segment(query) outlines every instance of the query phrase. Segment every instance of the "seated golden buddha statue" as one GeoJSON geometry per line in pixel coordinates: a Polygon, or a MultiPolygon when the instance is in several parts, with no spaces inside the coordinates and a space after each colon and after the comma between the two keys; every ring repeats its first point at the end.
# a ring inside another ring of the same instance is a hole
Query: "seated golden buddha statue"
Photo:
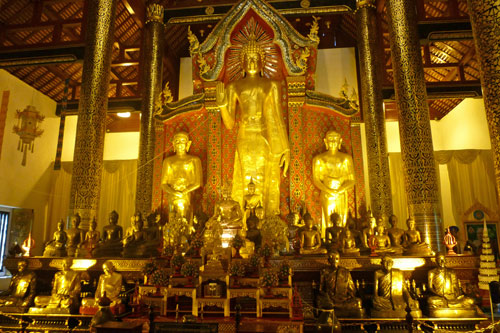
{"type": "Polygon", "coordinates": [[[387,232],[391,242],[391,245],[396,254],[402,254],[403,249],[404,235],[405,231],[404,230],[397,227],[397,218],[394,214],[389,217],[389,222],[391,226],[391,228],[387,229],[387,232]]]}
{"type": "Polygon", "coordinates": [[[350,229],[346,229],[343,237],[342,238],[342,245],[341,250],[342,254],[346,255],[347,256],[359,256],[360,254],[360,250],[357,246],[356,241],[356,239],[354,235],[350,229]]]}
{"type": "Polygon", "coordinates": [[[327,250],[321,247],[321,236],[319,232],[313,228],[314,221],[310,215],[306,215],[304,218],[305,225],[305,229],[300,232],[300,254],[326,254],[327,250]]]}
{"type": "Polygon", "coordinates": [[[93,252],[99,245],[100,237],[100,233],[96,230],[97,226],[97,222],[94,216],[89,226],[89,231],[86,232],[84,241],[82,242],[77,250],[76,256],[80,257],[84,257],[91,258],[93,252]]]}
{"type": "Polygon", "coordinates": [[[255,190],[256,190],[255,185],[253,181],[252,177],[251,180],[249,184],[248,185],[248,190],[247,194],[244,195],[243,200],[243,205],[245,221],[251,214],[255,214],[255,210],[258,206],[262,206],[262,195],[256,193],[255,190]]]}
{"type": "Polygon", "coordinates": [[[80,229],[79,227],[81,220],[80,214],[76,213],[78,214],[73,215],[71,219],[71,228],[67,229],[66,232],[68,238],[66,246],[67,251],[67,255],[73,257],[75,256],[79,246],[84,240],[84,230],[80,229]]]}
{"type": "Polygon", "coordinates": [[[167,196],[169,215],[169,220],[173,220],[178,215],[185,217],[191,226],[192,222],[191,193],[200,187],[203,179],[202,172],[202,165],[199,157],[188,154],[192,141],[190,141],[188,133],[180,131],[173,136],[172,143],[175,154],[164,159],[161,180],[161,185],[167,196]]]}
{"type": "Polygon", "coordinates": [[[391,253],[395,253],[391,246],[390,238],[389,237],[386,233],[385,228],[383,224],[379,224],[376,229],[376,233],[374,237],[376,246],[375,252],[379,254],[391,253]]]}
{"type": "Polygon", "coordinates": [[[332,250],[334,249],[337,250],[341,247],[342,237],[346,228],[343,226],[343,222],[340,215],[334,211],[330,216],[331,227],[326,228],[325,233],[325,242],[328,248],[332,250]]]}
{"type": "Polygon", "coordinates": [[[61,219],[58,224],[56,230],[53,235],[53,239],[46,244],[45,249],[43,255],[45,257],[65,257],[67,254],[66,248],[66,244],[68,239],[66,232],[65,233],[64,228],[65,222],[61,219]]]}
{"type": "Polygon", "coordinates": [[[408,230],[405,231],[404,238],[404,255],[432,255],[434,254],[429,245],[422,241],[420,232],[416,228],[415,220],[411,216],[407,221],[408,230]]]}
{"type": "Polygon", "coordinates": [[[382,258],[382,268],[376,271],[374,277],[374,290],[373,307],[371,314],[371,318],[396,318],[400,317],[405,318],[407,313],[406,311],[407,305],[411,310],[411,315],[415,318],[421,317],[421,313],[418,302],[412,296],[408,290],[401,270],[393,268],[393,259],[387,255],[382,258]]]}
{"type": "Polygon", "coordinates": [[[436,256],[436,263],[438,267],[429,271],[428,276],[428,285],[432,296],[428,297],[427,301],[430,317],[450,317],[454,318],[465,317],[476,317],[478,314],[478,309],[473,299],[464,295],[460,287],[458,278],[454,270],[445,267],[446,261],[444,254],[438,253],[436,256]]]}
{"type": "Polygon", "coordinates": [[[340,266],[340,254],[336,251],[334,251],[329,254],[328,259],[329,267],[322,270],[321,272],[320,293],[318,299],[318,307],[322,309],[334,309],[336,317],[344,317],[355,318],[364,317],[365,312],[362,306],[361,299],[356,297],[356,287],[349,271],[345,268],[340,266]]]}
{"type": "Polygon", "coordinates": [[[123,249],[122,239],[123,235],[123,229],[119,224],[118,226],[119,214],[113,210],[109,215],[109,224],[103,227],[102,236],[102,240],[99,244],[99,246],[94,249],[92,253],[92,257],[120,257],[123,249]]]}
{"type": "Polygon", "coordinates": [[[74,313],[77,311],[79,304],[79,298],[81,287],[81,280],[80,273],[70,269],[74,261],[70,258],[63,259],[61,271],[57,272],[54,276],[52,284],[53,286],[51,296],[39,296],[35,297],[35,307],[29,310],[30,313],[74,313]]]}
{"type": "Polygon", "coordinates": [[[94,307],[96,312],[97,310],[98,300],[106,294],[106,297],[110,298],[111,304],[109,305],[113,308],[121,304],[121,300],[119,296],[122,286],[122,275],[117,272],[115,267],[111,260],[106,260],[103,264],[103,272],[105,273],[100,275],[95,293],[94,298],[84,298],[82,301],[82,308],[89,307],[94,307]]]}
{"type": "Polygon", "coordinates": [[[36,281],[36,274],[27,269],[29,263],[25,260],[21,260],[17,262],[18,272],[12,278],[8,288],[0,294],[0,311],[5,312],[25,312],[29,306],[31,306],[35,297],[36,281]]]}
{"type": "Polygon", "coordinates": [[[242,214],[241,208],[239,203],[231,198],[230,193],[230,189],[228,186],[224,186],[222,193],[222,200],[216,203],[214,213],[212,219],[218,220],[220,217],[220,223],[222,228],[235,229],[240,229],[243,227],[242,214]]]}

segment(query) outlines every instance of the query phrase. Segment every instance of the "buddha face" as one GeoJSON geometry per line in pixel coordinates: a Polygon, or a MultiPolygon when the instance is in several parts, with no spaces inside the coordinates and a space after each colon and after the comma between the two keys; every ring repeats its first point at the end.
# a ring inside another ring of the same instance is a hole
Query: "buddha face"
{"type": "Polygon", "coordinates": [[[377,223],[375,217],[370,217],[369,222],[370,228],[375,229],[377,225],[377,223]]]}
{"type": "Polygon", "coordinates": [[[180,133],[175,135],[172,142],[174,149],[174,151],[178,154],[183,154],[187,152],[189,148],[191,142],[188,137],[184,133],[180,133]]]}
{"type": "Polygon", "coordinates": [[[90,228],[91,231],[95,231],[97,226],[97,221],[96,223],[95,219],[93,220],[92,221],[89,228],[90,228]]]}
{"type": "Polygon", "coordinates": [[[339,266],[340,260],[340,254],[337,252],[333,252],[329,254],[328,261],[330,264],[332,266],[336,268],[339,266]]]}
{"type": "Polygon", "coordinates": [[[439,266],[437,267],[444,268],[445,266],[445,256],[442,254],[437,254],[436,257],[436,264],[439,266]]]}
{"type": "Polygon", "coordinates": [[[64,222],[61,220],[58,224],[57,229],[58,227],[58,231],[63,231],[64,229],[64,222]]]}
{"type": "Polygon", "coordinates": [[[260,72],[262,65],[261,60],[261,56],[256,52],[249,51],[244,55],[243,65],[245,72],[251,76],[258,74],[260,72]]]}
{"type": "Polygon", "coordinates": [[[109,223],[115,225],[117,224],[118,220],[118,214],[114,211],[112,211],[109,216],[109,223]]]}
{"type": "Polygon", "coordinates": [[[23,273],[26,269],[28,264],[26,261],[19,261],[17,267],[18,265],[18,271],[19,273],[23,273]]]}
{"type": "Polygon", "coordinates": [[[388,257],[384,257],[383,259],[382,257],[382,265],[385,270],[388,271],[392,270],[393,265],[393,261],[392,258],[388,257]]]}
{"type": "Polygon", "coordinates": [[[263,220],[265,216],[265,212],[263,208],[262,207],[258,207],[257,209],[256,207],[255,214],[256,216],[259,220],[263,220]]]}
{"type": "Polygon", "coordinates": [[[337,151],[340,147],[341,143],[341,138],[340,134],[334,131],[329,131],[326,135],[324,139],[325,145],[327,150],[333,151],[337,151]]]}
{"type": "Polygon", "coordinates": [[[379,225],[377,228],[377,234],[381,236],[384,235],[385,231],[385,229],[383,225],[379,225]]]}
{"type": "Polygon", "coordinates": [[[72,259],[68,258],[66,258],[65,260],[64,258],[62,265],[62,269],[63,271],[67,271],[70,270],[70,269],[72,265],[72,259]]]}
{"type": "Polygon", "coordinates": [[[395,215],[391,215],[389,219],[390,225],[394,228],[396,227],[397,223],[397,217],[395,215]]]}
{"type": "Polygon", "coordinates": [[[74,215],[72,218],[71,222],[72,228],[78,228],[78,227],[80,223],[80,216],[78,215],[74,215]]]}
{"type": "Polygon", "coordinates": [[[342,221],[339,214],[335,212],[330,215],[330,220],[332,224],[333,225],[338,227],[342,227],[342,221]]]}
{"type": "Polygon", "coordinates": [[[248,184],[248,193],[250,194],[254,194],[255,192],[255,184],[252,182],[248,184]]]}
{"type": "Polygon", "coordinates": [[[313,226],[313,219],[309,217],[310,218],[306,218],[305,221],[305,225],[307,229],[312,230],[313,226]]]}
{"type": "Polygon", "coordinates": [[[115,269],[114,266],[111,261],[106,261],[103,265],[103,270],[105,274],[105,275],[109,276],[110,275],[114,272],[115,269]]]}
{"type": "Polygon", "coordinates": [[[413,218],[409,218],[407,221],[407,225],[410,230],[414,230],[415,228],[415,220],[413,218]]]}

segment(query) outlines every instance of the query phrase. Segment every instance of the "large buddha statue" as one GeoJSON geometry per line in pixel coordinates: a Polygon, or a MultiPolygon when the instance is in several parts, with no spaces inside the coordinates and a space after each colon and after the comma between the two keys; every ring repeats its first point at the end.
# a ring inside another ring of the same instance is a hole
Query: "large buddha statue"
{"type": "Polygon", "coordinates": [[[438,267],[429,271],[428,276],[428,283],[429,289],[432,295],[427,299],[430,317],[472,317],[477,316],[477,308],[473,299],[464,295],[460,287],[458,278],[454,270],[445,267],[446,261],[444,254],[438,253],[436,256],[436,263],[438,267]]]}
{"type": "Polygon", "coordinates": [[[314,221],[310,215],[306,215],[304,218],[305,225],[305,229],[300,232],[300,254],[324,254],[328,251],[321,247],[321,236],[319,232],[313,228],[314,226],[314,221]]]}
{"type": "Polygon", "coordinates": [[[406,317],[406,308],[409,307],[414,318],[422,317],[418,302],[412,296],[408,290],[401,270],[393,268],[393,259],[387,255],[382,258],[382,268],[376,271],[374,277],[374,287],[373,308],[371,314],[371,318],[389,318],[406,317]]]}
{"type": "Polygon", "coordinates": [[[323,226],[322,230],[324,230],[331,214],[335,211],[340,215],[343,227],[345,226],[348,210],[348,198],[347,191],[354,186],[354,170],[352,156],[339,151],[342,141],[340,134],[333,130],[326,132],[324,141],[327,151],[314,157],[312,164],[313,168],[312,172],[314,185],[321,191],[320,198],[323,215],[323,226]]]}
{"type": "Polygon", "coordinates": [[[103,227],[102,238],[102,242],[94,249],[92,253],[93,257],[113,257],[120,256],[123,248],[122,246],[123,228],[118,224],[119,214],[113,210],[109,215],[109,224],[103,227]]]}
{"type": "Polygon", "coordinates": [[[29,263],[25,260],[21,260],[17,262],[18,272],[12,278],[8,288],[0,294],[0,311],[5,312],[24,312],[32,303],[35,297],[36,283],[36,275],[31,271],[27,269],[29,263]]]}
{"type": "Polygon", "coordinates": [[[261,75],[265,59],[264,50],[254,34],[250,34],[248,41],[243,45],[240,55],[240,61],[244,74],[243,78],[229,83],[225,89],[222,83],[218,84],[216,90],[216,102],[220,109],[225,128],[232,129],[239,118],[238,132],[234,162],[233,187],[233,197],[242,204],[246,185],[250,183],[251,178],[255,185],[255,193],[262,195],[264,208],[267,216],[273,216],[280,213],[280,168],[283,167],[283,174],[286,175],[289,166],[290,154],[288,136],[283,118],[282,107],[282,90],[280,82],[272,80],[261,75]],[[235,114],[239,108],[239,115],[235,114]]]}
{"type": "Polygon", "coordinates": [[[66,232],[65,233],[64,228],[65,222],[61,219],[58,224],[56,230],[53,235],[53,239],[46,244],[43,255],[45,257],[65,257],[67,254],[66,248],[66,244],[68,239],[66,232]]]}
{"type": "Polygon", "coordinates": [[[318,306],[323,309],[334,309],[336,317],[347,317],[351,318],[364,316],[364,309],[362,308],[361,299],[356,297],[356,287],[349,271],[345,268],[340,266],[340,254],[336,251],[329,253],[328,259],[329,267],[322,270],[321,274],[320,291],[318,303],[318,306]]]}
{"type": "Polygon", "coordinates": [[[175,155],[167,157],[163,162],[163,166],[161,180],[161,184],[163,189],[167,195],[169,214],[169,220],[173,220],[175,216],[180,215],[188,220],[191,226],[192,220],[191,193],[202,185],[203,178],[201,161],[198,157],[188,154],[191,142],[187,133],[182,131],[175,134],[172,141],[174,149],[175,155]]]}
{"type": "Polygon", "coordinates": [[[79,246],[84,240],[84,230],[80,229],[79,227],[81,220],[80,216],[77,212],[77,214],[73,215],[71,219],[71,228],[67,229],[66,233],[68,238],[67,243],[67,255],[73,257],[75,256],[79,246]]]}
{"type": "Polygon", "coordinates": [[[94,298],[86,298],[82,299],[82,307],[96,307],[100,298],[106,295],[106,297],[110,299],[111,303],[111,307],[121,304],[121,300],[119,296],[122,286],[122,275],[117,272],[115,266],[111,260],[106,260],[103,264],[103,272],[105,273],[100,275],[95,293],[94,298]]]}
{"type": "Polygon", "coordinates": [[[72,270],[71,269],[73,262],[71,258],[65,258],[62,263],[61,271],[57,272],[54,276],[52,284],[52,292],[50,297],[44,296],[37,296],[35,299],[36,308],[30,308],[30,313],[74,313],[78,308],[78,301],[81,288],[81,280],[80,273],[72,270]]]}

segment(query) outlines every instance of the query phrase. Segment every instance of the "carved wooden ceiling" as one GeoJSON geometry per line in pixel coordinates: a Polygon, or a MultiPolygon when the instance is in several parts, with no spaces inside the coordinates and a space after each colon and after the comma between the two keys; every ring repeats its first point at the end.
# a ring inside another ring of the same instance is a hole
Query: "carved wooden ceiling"
{"type": "MultiPolygon", "coordinates": [[[[60,103],[64,97],[65,81],[68,86],[68,110],[73,113],[77,108],[81,81],[84,46],[84,22],[87,2],[83,0],[0,0],[0,66],[12,74],[60,103]]],[[[466,0],[418,0],[419,32],[421,40],[425,77],[427,81],[431,119],[441,119],[467,96],[480,96],[479,71],[467,10],[466,0]]],[[[139,78],[141,35],[145,14],[144,0],[117,0],[117,7],[109,95],[110,111],[140,110],[139,78]]],[[[317,14],[320,18],[320,48],[356,47],[356,22],[352,11],[344,11],[333,14],[317,14]]],[[[173,83],[178,81],[179,58],[188,56],[187,24],[168,23],[165,32],[164,81],[169,81],[175,95],[178,89],[173,83]]],[[[183,17],[191,15],[204,15],[212,7],[215,14],[222,14],[238,1],[224,0],[178,0],[167,3],[167,17],[183,17]]],[[[397,119],[397,108],[394,98],[390,51],[385,10],[385,0],[377,0],[385,60],[385,74],[384,93],[387,119],[397,119]]],[[[109,131],[139,131],[139,119],[137,115],[125,120],[109,113],[107,124],[109,131]]],[[[312,19],[311,15],[284,15],[301,34],[308,34],[312,19]]],[[[190,25],[201,42],[218,21],[214,20],[190,25]]],[[[281,1],[270,1],[273,6],[283,9],[287,6],[297,6],[298,1],[281,1]]],[[[326,2],[353,6],[354,0],[335,0],[326,2]]],[[[311,4],[319,3],[325,0],[311,0],[311,4]]]]}

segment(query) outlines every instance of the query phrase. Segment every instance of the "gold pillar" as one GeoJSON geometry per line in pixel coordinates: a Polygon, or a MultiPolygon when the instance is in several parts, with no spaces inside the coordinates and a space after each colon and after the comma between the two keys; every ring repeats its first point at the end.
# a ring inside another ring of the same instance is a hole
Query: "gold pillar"
{"type": "Polygon", "coordinates": [[[381,43],[379,38],[376,7],[373,0],[358,2],[356,13],[358,47],[361,81],[362,108],[365,127],[368,162],[368,170],[371,204],[371,209],[374,216],[384,216],[389,217],[392,213],[392,204],[391,187],[387,151],[387,145],[385,129],[385,117],[383,107],[382,84],[383,78],[382,73],[383,63],[380,48],[381,43]]]}
{"type": "Polygon", "coordinates": [[[403,161],[409,214],[415,218],[417,228],[421,231],[425,241],[431,244],[432,248],[436,250],[441,250],[443,241],[442,234],[442,224],[438,208],[439,196],[435,162],[434,158],[428,105],[420,46],[417,31],[416,4],[415,0],[388,0],[386,4],[387,9],[394,83],[397,103],[399,110],[399,125],[402,157],[403,161]]]}
{"type": "Polygon", "coordinates": [[[82,218],[82,228],[87,228],[91,218],[96,217],[100,197],[104,139],[108,97],[109,79],[113,41],[116,0],[90,0],[87,7],[88,9],[86,27],[86,44],[82,75],[82,81],[79,106],[70,199],[70,213],[79,213],[82,218]]]}
{"type": "Polygon", "coordinates": [[[164,44],[164,25],[163,21],[164,13],[164,8],[160,1],[148,1],[146,7],[146,21],[143,32],[142,39],[142,59],[140,89],[142,98],[141,111],[141,121],[139,154],[136,191],[136,211],[147,215],[152,210],[153,192],[153,177],[155,153],[155,131],[154,104],[155,100],[161,91],[162,79],[162,68],[164,44]]]}
{"type": "MultiPolygon", "coordinates": [[[[500,8],[498,0],[468,0],[468,7],[470,15],[475,44],[480,64],[480,69],[482,89],[490,135],[491,144],[493,152],[496,180],[497,195],[500,195],[500,88],[500,8]]],[[[500,197],[497,199],[500,206],[500,197]]]]}

